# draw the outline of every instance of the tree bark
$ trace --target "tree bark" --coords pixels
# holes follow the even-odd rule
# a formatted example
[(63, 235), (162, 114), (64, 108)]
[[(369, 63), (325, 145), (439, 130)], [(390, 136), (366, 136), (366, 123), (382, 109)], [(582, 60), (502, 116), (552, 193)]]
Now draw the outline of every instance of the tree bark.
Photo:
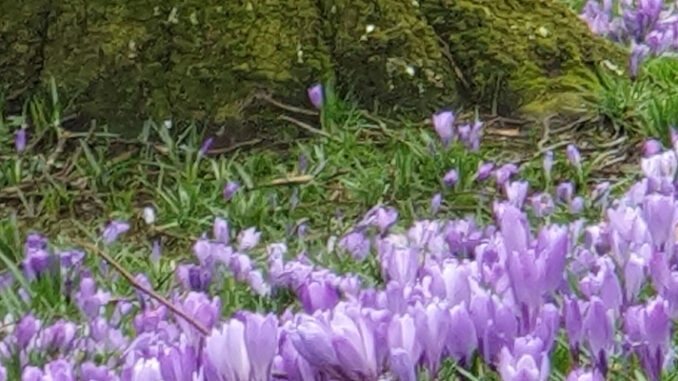
[(440, 107), (479, 105), (507, 114), (520, 111), (521, 106), (543, 97), (555, 97), (596, 69), (604, 59), (622, 65), (626, 54), (619, 48), (591, 34), (577, 15), (555, 0), (181, 0), (170, 2), (163, 0), (0, 0), (0, 84), (10, 102), (27, 98), (53, 77), (57, 82), (63, 102), (87, 116), (136, 129), (144, 118), (204, 121), (211, 124), (233, 123), (255, 125), (271, 119), (252, 95), (262, 89), (289, 103), (307, 106), (306, 87), (313, 82), (334, 79), (341, 95), (351, 95), (361, 106), (391, 114), (424, 116)]

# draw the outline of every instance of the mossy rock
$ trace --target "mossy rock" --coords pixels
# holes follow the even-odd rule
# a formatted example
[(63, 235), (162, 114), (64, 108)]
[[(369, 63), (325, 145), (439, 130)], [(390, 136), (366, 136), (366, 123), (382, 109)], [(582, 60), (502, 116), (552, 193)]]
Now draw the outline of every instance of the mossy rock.
[(82, 114), (135, 130), (145, 118), (203, 121), (216, 126), (233, 121), (263, 123), (272, 120), (274, 112), (264, 110), (252, 95), (263, 89), (290, 104), (307, 107), (306, 87), (315, 81), (335, 80), (341, 93), (352, 95), (362, 106), (392, 114), (425, 115), (442, 106), (478, 105), (490, 107), (494, 102), (502, 113), (512, 113), (533, 100), (567, 91), (567, 85), (578, 80), (578, 73), (590, 72), (606, 58), (618, 64), (624, 63), (624, 51), (590, 34), (583, 21), (556, 0), (317, 0), (211, 0), (143, 1), (69, 0), (51, 1), (29, 0), (17, 3), (3, 2), (0, 8), (4, 15), (0, 23), (0, 46), (5, 53), (0, 60), (0, 85), (11, 98), (27, 97), (36, 90), (36, 84), (55, 78), (70, 106)]

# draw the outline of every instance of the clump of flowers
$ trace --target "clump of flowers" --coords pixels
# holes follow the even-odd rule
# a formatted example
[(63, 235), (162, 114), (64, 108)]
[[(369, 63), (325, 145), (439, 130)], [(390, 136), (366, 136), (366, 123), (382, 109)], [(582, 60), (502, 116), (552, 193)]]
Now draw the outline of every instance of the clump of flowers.
[(678, 49), (678, 13), (676, 13), (676, 4), (662, 0), (623, 0), (616, 2), (612, 0), (589, 0), (584, 6), (581, 16), (588, 24), (594, 33), (631, 47), (631, 53), (629, 63), (629, 68), (632, 75), (636, 75), (640, 64), (643, 60), (651, 55), (660, 55), (668, 53), (675, 53)]
[[(289, 253), (285, 243), (271, 243), (264, 248), (265, 260), (252, 254), (262, 248), (260, 231), (251, 227), (233, 236), (227, 220), (216, 218), (211, 235), (205, 235), (193, 245), (194, 260), (175, 267), (176, 284), (160, 298), (144, 290), (153, 288), (144, 274), (136, 274), (135, 283), (142, 286), (132, 295), (117, 295), (82, 265), (83, 251), (53, 251), (45, 237), (35, 234), (27, 237), (21, 271), (34, 283), (56, 272), (69, 282), (69, 299), (80, 309), (80, 319), (44, 321), (33, 315), (10, 317), (13, 329), (0, 332), (0, 380), (10, 373), (20, 375), (22, 380), (125, 380), (219, 381), (318, 380), (375, 381), (384, 379), (415, 380), (423, 372), (435, 379), (447, 358), (471, 372), (480, 361), (498, 372), (503, 380), (546, 380), (551, 372), (551, 356), (563, 335), (573, 364), (567, 380), (616, 379), (611, 363), (635, 358), (651, 381), (673, 368), (673, 322), (678, 316), (678, 268), (675, 233), (678, 226), (678, 192), (674, 184), (678, 162), (675, 152), (648, 148), (641, 164), (644, 177), (619, 198), (612, 199), (604, 183), (595, 191), (607, 200), (596, 205), (604, 211), (601, 221), (553, 223), (548, 219), (557, 207), (581, 210), (573, 184), (564, 181), (553, 192), (531, 192), (513, 164), (479, 166), (477, 179), (493, 178), (502, 196), (493, 202), (493, 221), (483, 226), (472, 217), (421, 219), (406, 227), (398, 225), (398, 210), (384, 205), (375, 206), (339, 242), (338, 254), (350, 261), (375, 264), (380, 282), (372, 284), (354, 273), (341, 273), (313, 262), (314, 252)], [(233, 283), (245, 284), (255, 296), (272, 297), (286, 292), (296, 300), (283, 313), (240, 311), (224, 317), (220, 292)], [(130, 227), (124, 221), (114, 221), (102, 232), (106, 249)], [(570, 163), (579, 169), (583, 159), (575, 146), (565, 149)], [(449, 187), (458, 181), (458, 172), (449, 171), (442, 180)], [(449, 114), (439, 132), (444, 144), (449, 137)], [(2, 286), (20, 289), (20, 281)], [(439, 207), (443, 194), (437, 194), (434, 207)], [(474, 137), (469, 139), (468, 149), (475, 149)]]

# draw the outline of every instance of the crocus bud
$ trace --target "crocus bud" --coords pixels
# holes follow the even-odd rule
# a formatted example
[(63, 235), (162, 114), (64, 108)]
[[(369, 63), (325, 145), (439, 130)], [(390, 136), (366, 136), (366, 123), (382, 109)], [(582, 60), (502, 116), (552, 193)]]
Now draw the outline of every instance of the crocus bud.
[(432, 118), (433, 127), (441, 140), (443, 146), (446, 147), (453, 141), (454, 137), (454, 130), (453, 126), (455, 121), (455, 114), (451, 111), (443, 111), (433, 115)]
[(223, 196), (226, 201), (229, 201), (237, 191), (240, 187), (239, 183), (234, 181), (229, 181), (224, 188), (223, 192)]
[(518, 172), (518, 167), (514, 164), (510, 163), (502, 166), (495, 171), (494, 174), (497, 185), (502, 186), (507, 183), (512, 176)]
[(577, 168), (580, 168), (581, 162), (581, 156), (579, 151), (575, 145), (573, 144), (569, 144), (566, 149), (566, 155), (571, 165)]
[(120, 235), (126, 233), (130, 228), (130, 224), (124, 221), (117, 220), (109, 223), (105, 228), (102, 234), (102, 238), (105, 244), (111, 244), (115, 242)]
[(553, 151), (549, 150), (544, 153), (543, 162), (543, 168), (545, 173), (547, 177), (549, 177), (551, 173), (554, 161), (554, 158)]
[(157, 239), (153, 241), (150, 259), (152, 263), (158, 263), (160, 259), (162, 251), (161, 244), (159, 239)]
[(569, 182), (561, 182), (556, 188), (556, 195), (560, 201), (567, 202), (571, 202), (573, 194), (574, 194), (574, 187), (573, 183)]
[(432, 198), (431, 201), (431, 208), (432, 214), (437, 214), (440, 208), (442, 201), (442, 196), (440, 193), (436, 193)]
[(310, 101), (316, 109), (322, 109), (324, 102), (324, 90), (322, 84), (317, 83), (308, 88), (307, 92)]
[(298, 169), (300, 173), (305, 173), (308, 167), (308, 160), (307, 156), (302, 153), (303, 154), (300, 154), (298, 162)]
[(494, 163), (481, 163), (483, 162), (479, 163), (478, 169), (476, 174), (476, 178), (478, 181), (482, 181), (488, 178), (491, 174), (494, 167)]
[(216, 217), (213, 226), (213, 236), (214, 240), (221, 243), (228, 244), (230, 239), (230, 235), (228, 221), (222, 218)]
[(585, 201), (582, 197), (578, 196), (574, 198), (573, 198), (571, 202), (570, 203), (570, 212), (576, 214), (581, 213), (583, 210), (585, 206)]
[(200, 156), (203, 156), (207, 154), (214, 141), (214, 139), (215, 138), (211, 137), (207, 139), (206, 139), (201, 146), (199, 153)]
[(21, 153), (26, 149), (27, 139), (27, 133), (25, 128), (20, 128), (22, 129), (17, 130), (15, 137), (15, 146), (17, 153)]
[(18, 344), (20, 348), (25, 348), (40, 328), (41, 324), (40, 321), (36, 319), (30, 314), (23, 317), (19, 322), (15, 330), (16, 339)]
[(451, 170), (447, 172), (444, 176), (443, 181), (445, 185), (449, 187), (453, 187), (458, 181), (459, 176), (457, 170), (455, 169), (451, 169)]

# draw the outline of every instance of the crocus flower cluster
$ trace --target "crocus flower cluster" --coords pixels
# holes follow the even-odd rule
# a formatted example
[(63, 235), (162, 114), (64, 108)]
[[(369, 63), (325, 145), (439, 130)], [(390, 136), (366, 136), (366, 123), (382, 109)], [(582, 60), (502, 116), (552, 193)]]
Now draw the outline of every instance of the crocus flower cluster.
[(678, 15), (675, 8), (676, 4), (662, 0), (621, 0), (617, 2), (610, 0), (589, 0), (584, 6), (581, 16), (595, 34), (601, 35), (631, 47), (631, 54), (629, 64), (631, 74), (635, 76), (641, 62), (650, 55), (659, 55), (669, 52), (675, 53), (678, 48)]
[(479, 149), (483, 126), (483, 122), (476, 120), (475, 122), (468, 124), (455, 125), (456, 116), (452, 110), (445, 110), (434, 114), (431, 119), (435, 131), (439, 137), (443, 146), (447, 147), (453, 142), (458, 139), (466, 148), (472, 151), (476, 151)]
[[(477, 180), (493, 177), (503, 196), (493, 201), (493, 221), (483, 225), (474, 218), (418, 220), (408, 227), (398, 225), (398, 211), (385, 205), (374, 206), (349, 232), (326, 249), (292, 254), (285, 243), (273, 243), (261, 248), (261, 233), (252, 227), (233, 234), (227, 220), (216, 217), (211, 234), (200, 237), (192, 248), (196, 260), (176, 266), (176, 285), (169, 290), (165, 302), (139, 291), (116, 295), (94, 270), (83, 266), (83, 252), (53, 250), (45, 238), (35, 233), (27, 237), (21, 269), (31, 283), (60, 273), (69, 300), (81, 313), (75, 320), (44, 321), (31, 314), (6, 317), (10, 329), (0, 332), (0, 380), (16, 374), (26, 381), (62, 380), (129, 381), (313, 381), (375, 381), (385, 379), (414, 381), (423, 373), (436, 378), (447, 359), (472, 372), (480, 361), (507, 381), (548, 379), (552, 369), (552, 355), (558, 346), (567, 345), (573, 365), (566, 380), (598, 380), (618, 378), (612, 364), (636, 361), (650, 380), (655, 381), (673, 367), (673, 322), (678, 316), (678, 258), (676, 254), (678, 203), (675, 179), (678, 162), (675, 150), (646, 149), (641, 165), (644, 177), (619, 198), (609, 196), (609, 183), (597, 186), (595, 192), (607, 202), (595, 204), (603, 211), (601, 220), (554, 224), (545, 218), (559, 208), (577, 210), (575, 185), (563, 181), (553, 192), (531, 192), (527, 183), (514, 178), (520, 174), (516, 165), (480, 165)], [(248, 285), (253, 297), (276, 298), (280, 295), (293, 295), (296, 299), (279, 314), (241, 310), (225, 317), (221, 295), (229, 294), (227, 278)], [(358, 273), (339, 273), (312, 260), (330, 253), (374, 268), (377, 280)], [(104, 243), (114, 242), (130, 225), (116, 220), (103, 231)], [(581, 157), (573, 146), (566, 150), (572, 165), (581, 166)], [(456, 181), (456, 172), (449, 171), (442, 181), (450, 186)], [(153, 287), (145, 275), (137, 274), (136, 281), (148, 288)], [(21, 282), (3, 282), (3, 287), (21, 291)]]

